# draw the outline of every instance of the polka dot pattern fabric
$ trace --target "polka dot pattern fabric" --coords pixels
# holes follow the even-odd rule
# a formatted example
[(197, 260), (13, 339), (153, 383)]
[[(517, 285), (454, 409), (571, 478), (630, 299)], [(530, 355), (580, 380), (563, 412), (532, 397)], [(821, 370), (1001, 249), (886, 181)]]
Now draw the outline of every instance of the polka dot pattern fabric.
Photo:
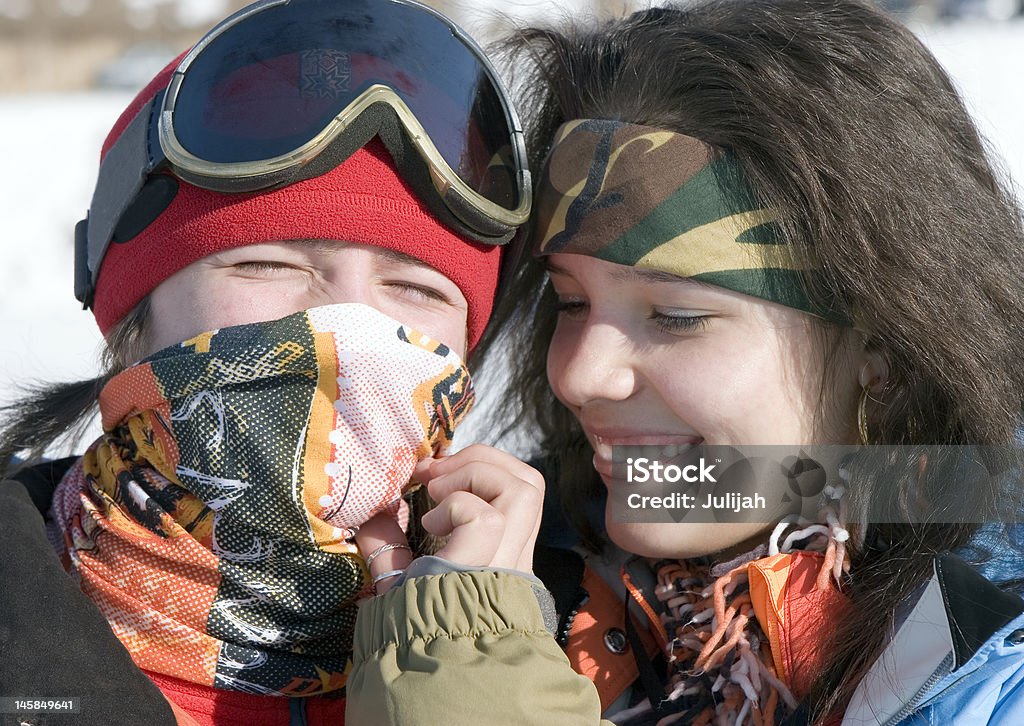
[(358, 597), (368, 590), (368, 572), (352, 538), (358, 526), (380, 511), (395, 512), (417, 461), (447, 449), (455, 428), (473, 403), (473, 389), (465, 365), (449, 348), (363, 304), (318, 307), (275, 321), (215, 330), (160, 352), (112, 379), (99, 399), (105, 432), (63, 480), (56, 494), (54, 511), (63, 535), (67, 565), (141, 668), (205, 685), (271, 695), (314, 695), (345, 687)]

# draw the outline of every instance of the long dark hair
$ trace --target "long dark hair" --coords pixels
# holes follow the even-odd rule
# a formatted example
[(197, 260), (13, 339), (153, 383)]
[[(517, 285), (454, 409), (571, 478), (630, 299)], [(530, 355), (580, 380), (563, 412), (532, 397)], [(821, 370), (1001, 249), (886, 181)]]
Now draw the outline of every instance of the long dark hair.
[[(1020, 423), (1024, 385), (1024, 340), (1024, 236), (1016, 203), (990, 161), (980, 135), (945, 72), (911, 32), (875, 8), (852, 0), (740, 0), (651, 9), (593, 27), (531, 28), (518, 31), (505, 48), (528, 122), (536, 171), (558, 125), (575, 117), (616, 119), (683, 133), (735, 154), (766, 206), (780, 212), (782, 235), (793, 255), (814, 255), (818, 274), (803, 281), (809, 295), (849, 318), (888, 362), (889, 380), (867, 410), (872, 444), (1008, 444)], [(808, 700), (817, 719), (842, 710), (884, 645), (898, 604), (931, 574), (933, 554), (964, 544), (974, 531), (969, 525), (868, 525), (855, 536), (850, 594), (855, 614), (839, 625), (832, 660)], [(537, 432), (541, 450), (559, 461), (558, 484), (566, 510), (596, 548), (601, 541), (580, 517), (582, 497), (597, 495), (600, 485), (589, 463), (590, 450), (573, 416), (552, 398), (543, 365), (555, 320), (551, 289), (538, 262), (524, 262), (483, 344), (486, 351), (517, 349), (507, 401), (495, 408), (505, 421)], [(863, 504), (920, 486), (910, 464), (899, 472), (854, 471), (853, 502)], [(980, 502), (996, 498), (995, 486), (972, 493)]]

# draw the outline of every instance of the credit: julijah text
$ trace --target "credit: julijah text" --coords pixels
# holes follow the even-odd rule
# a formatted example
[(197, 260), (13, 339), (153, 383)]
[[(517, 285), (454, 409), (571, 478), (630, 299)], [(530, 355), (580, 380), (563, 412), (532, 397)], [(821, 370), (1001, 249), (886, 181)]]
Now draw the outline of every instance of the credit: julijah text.
[(691, 494), (674, 492), (660, 496), (642, 495), (638, 493), (631, 493), (626, 498), (626, 505), (632, 509), (684, 509), (691, 510), (699, 508), (709, 510), (739, 512), (753, 510), (766, 510), (768, 501), (761, 494), (747, 495), (741, 495), (733, 492), (717, 495), (707, 494), (698, 504), (698, 496)]

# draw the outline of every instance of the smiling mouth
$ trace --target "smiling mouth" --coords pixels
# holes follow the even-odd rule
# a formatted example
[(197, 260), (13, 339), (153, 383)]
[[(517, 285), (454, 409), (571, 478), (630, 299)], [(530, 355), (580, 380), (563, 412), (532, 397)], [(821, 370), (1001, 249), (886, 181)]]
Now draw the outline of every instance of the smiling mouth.
[(704, 440), (701, 436), (687, 435), (652, 434), (615, 436), (604, 436), (593, 434), (590, 438), (594, 454), (592, 463), (596, 471), (606, 479), (622, 478), (621, 472), (614, 471), (623, 468), (625, 460), (620, 451), (618, 463), (614, 461), (613, 453), (616, 447), (630, 447), (630, 456), (640, 455), (667, 463), (685, 454), (692, 449), (703, 444)]

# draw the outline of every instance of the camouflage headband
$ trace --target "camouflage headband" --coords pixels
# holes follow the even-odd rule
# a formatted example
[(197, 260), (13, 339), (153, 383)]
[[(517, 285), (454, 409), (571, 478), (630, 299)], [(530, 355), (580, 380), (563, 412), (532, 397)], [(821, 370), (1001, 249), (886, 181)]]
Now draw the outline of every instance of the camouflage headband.
[(813, 305), (806, 295), (799, 267), (780, 245), (775, 212), (760, 206), (737, 161), (729, 154), (717, 154), (698, 139), (660, 129), (608, 120), (585, 119), (567, 122), (556, 133), (539, 192), (537, 225), (538, 257), (554, 253), (585, 254), (619, 264), (662, 271), (711, 284), (804, 311), (835, 322), (845, 322), (834, 313)]

